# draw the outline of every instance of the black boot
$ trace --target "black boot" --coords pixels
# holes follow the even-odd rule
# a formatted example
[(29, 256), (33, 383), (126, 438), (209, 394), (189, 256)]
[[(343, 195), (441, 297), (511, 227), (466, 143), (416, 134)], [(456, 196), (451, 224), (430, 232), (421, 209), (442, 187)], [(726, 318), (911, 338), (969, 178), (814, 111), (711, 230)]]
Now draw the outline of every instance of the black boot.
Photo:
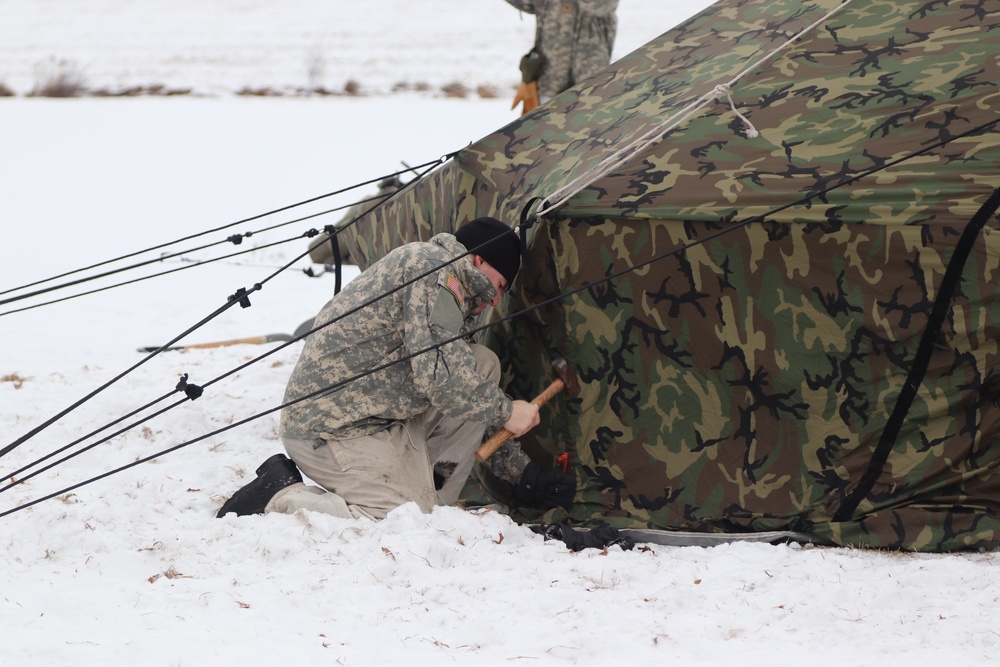
[(229, 513), (234, 513), (239, 516), (263, 514), (267, 504), (277, 492), (292, 484), (303, 482), (302, 478), (294, 463), (285, 454), (276, 454), (269, 458), (257, 468), (255, 479), (235, 492), (232, 497), (223, 504), (216, 516), (220, 518)]

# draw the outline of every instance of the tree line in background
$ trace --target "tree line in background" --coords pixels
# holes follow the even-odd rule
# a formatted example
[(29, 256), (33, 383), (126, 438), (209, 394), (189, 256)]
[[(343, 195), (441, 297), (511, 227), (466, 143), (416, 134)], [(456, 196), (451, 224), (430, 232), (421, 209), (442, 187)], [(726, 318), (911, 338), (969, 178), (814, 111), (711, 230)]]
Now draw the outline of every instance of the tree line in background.
[[(34, 71), (34, 84), (25, 97), (71, 98), (76, 97), (118, 97), (192, 95), (194, 91), (190, 88), (171, 88), (162, 84), (135, 85), (113, 90), (105, 88), (93, 88), (88, 85), (82, 68), (73, 60), (52, 57), (36, 65)], [(269, 87), (244, 87), (234, 92), (238, 96), (363, 96), (369, 94), (360, 82), (354, 79), (348, 80), (340, 89), (331, 89), (321, 84), (310, 66), (310, 85), (281, 89)], [(501, 92), (493, 85), (480, 85), (473, 88), (455, 80), (437, 88), (427, 83), (415, 83), (401, 82), (392, 86), (391, 93), (417, 92), (434, 94), (452, 98), (466, 98), (474, 95), (486, 99), (498, 98)], [(18, 94), (0, 79), (0, 97), (14, 97)]]

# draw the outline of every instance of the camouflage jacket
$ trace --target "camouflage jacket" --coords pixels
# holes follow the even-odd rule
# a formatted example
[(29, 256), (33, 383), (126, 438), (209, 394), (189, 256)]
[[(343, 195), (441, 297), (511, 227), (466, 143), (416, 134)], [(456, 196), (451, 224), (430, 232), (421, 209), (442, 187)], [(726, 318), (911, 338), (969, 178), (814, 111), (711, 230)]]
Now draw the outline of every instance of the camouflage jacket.
[[(299, 439), (343, 439), (372, 434), (397, 421), (419, 414), (433, 406), (452, 417), (493, 426), (501, 425), (511, 417), (512, 401), (494, 384), (476, 374), (474, 357), (466, 341), (459, 339), (433, 349), (443, 341), (469, 332), (477, 319), (470, 314), (477, 306), (492, 300), (496, 290), (487, 275), (473, 267), (470, 256), (447, 264), (467, 251), (451, 234), (439, 234), (427, 242), (416, 242), (399, 247), (358, 276), (322, 308), (316, 319), (316, 326), (342, 318), (308, 337), (283, 396), (286, 403), (364, 375), (340, 387), (284, 408), (281, 415), (281, 436)], [(404, 361), (407, 356), (430, 347), (430, 351)], [(397, 361), (392, 365), (367, 375), (370, 370)]]
[(538, 91), (540, 96), (550, 99), (595, 73), (609, 64), (617, 27), (616, 11), (619, 0), (505, 0), (511, 5), (536, 17), (536, 47), (543, 53), (544, 61), (542, 73), (538, 80)]

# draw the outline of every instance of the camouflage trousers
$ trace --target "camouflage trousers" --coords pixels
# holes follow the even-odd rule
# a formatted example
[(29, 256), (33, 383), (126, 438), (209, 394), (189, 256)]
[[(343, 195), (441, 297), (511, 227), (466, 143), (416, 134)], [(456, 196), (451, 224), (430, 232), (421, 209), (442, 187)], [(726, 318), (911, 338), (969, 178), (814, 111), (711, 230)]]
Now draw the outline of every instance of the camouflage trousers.
[[(423, 413), (393, 424), (388, 428), (370, 435), (344, 440), (304, 440), (285, 438), (283, 443), (288, 454), (304, 475), (319, 485), (294, 484), (278, 492), (267, 505), (266, 512), (294, 513), (298, 508), (322, 512), (345, 518), (383, 519), (389, 511), (407, 502), (414, 502), (426, 513), (435, 505), (454, 505), (473, 466), (475, 451), (482, 442), (486, 426), (449, 417), (434, 407)], [(476, 358), (478, 375), (499, 382), (500, 368), (498, 357), (485, 346), (470, 345)], [(439, 490), (435, 489), (434, 474), (435, 466), (445, 479)]]

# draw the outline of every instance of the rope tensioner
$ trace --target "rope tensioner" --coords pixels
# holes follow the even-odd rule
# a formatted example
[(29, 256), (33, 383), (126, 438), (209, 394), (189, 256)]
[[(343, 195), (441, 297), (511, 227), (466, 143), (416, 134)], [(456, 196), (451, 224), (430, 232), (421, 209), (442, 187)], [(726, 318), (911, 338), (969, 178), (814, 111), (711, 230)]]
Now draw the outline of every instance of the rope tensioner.
[(186, 372), (181, 377), (175, 388), (179, 392), (184, 393), (188, 399), (193, 400), (197, 399), (203, 394), (204, 390), (201, 386), (187, 382), (189, 376)]

